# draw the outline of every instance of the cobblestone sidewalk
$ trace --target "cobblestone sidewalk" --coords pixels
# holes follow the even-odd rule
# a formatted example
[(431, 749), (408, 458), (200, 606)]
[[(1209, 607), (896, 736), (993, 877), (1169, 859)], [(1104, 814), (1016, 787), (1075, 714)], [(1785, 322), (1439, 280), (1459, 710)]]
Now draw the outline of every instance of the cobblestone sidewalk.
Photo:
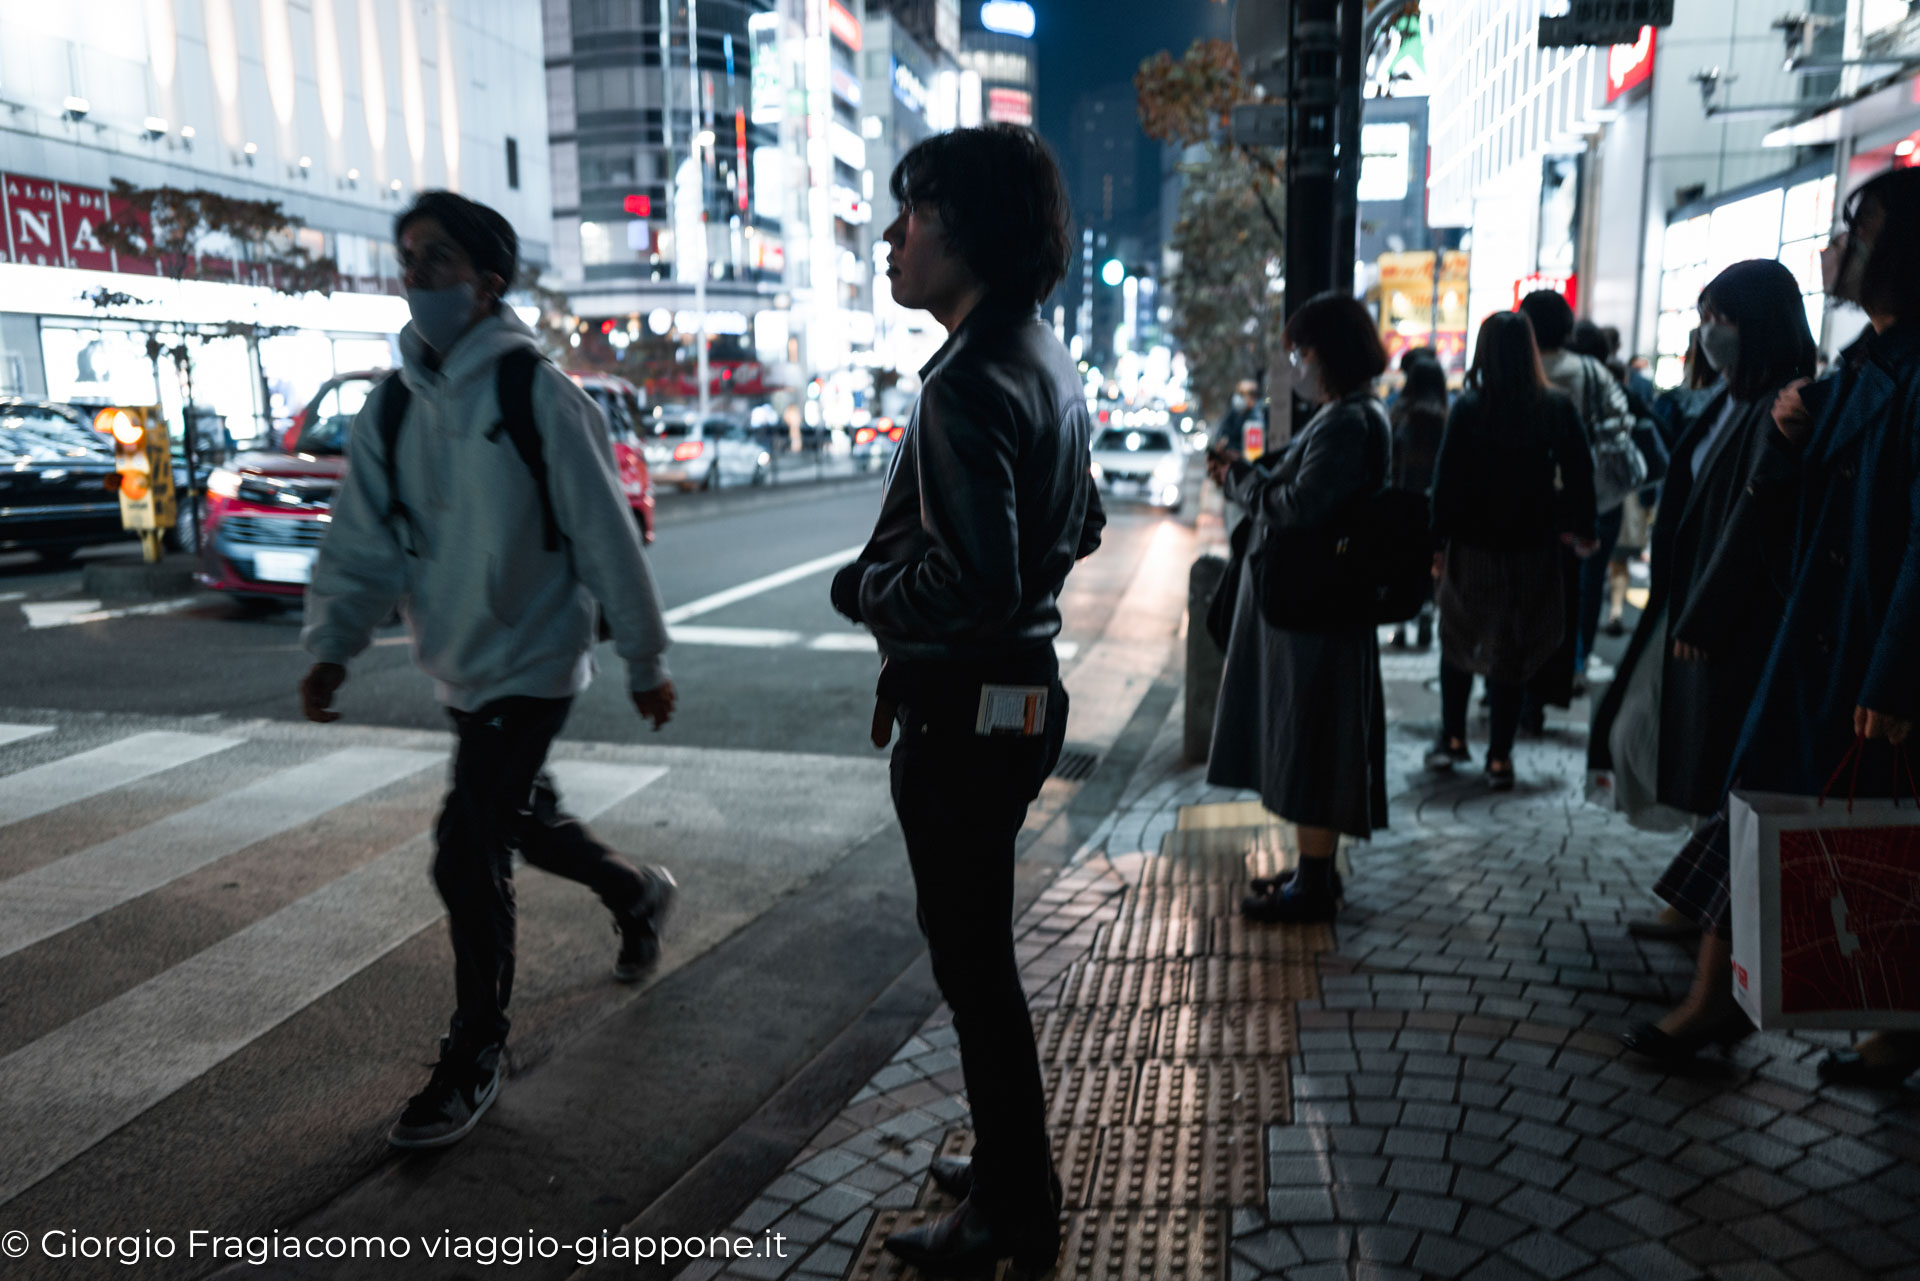
[[(1246, 797), (1207, 788), (1201, 770), (1177, 766), (1177, 711), (1097, 845), (1022, 917), (1018, 942), (1046, 1067), (1054, 1142), (1070, 1206), (1060, 1277), (1241, 1281), (1417, 1278), (1920, 1278), (1920, 1093), (1825, 1090), (1812, 1066), (1837, 1036), (1762, 1034), (1682, 1075), (1649, 1070), (1622, 1056), (1614, 1034), (1678, 1000), (1693, 969), (1688, 949), (1630, 938), (1623, 921), (1656, 907), (1648, 892), (1678, 838), (1650, 836), (1583, 804), (1579, 736), (1564, 729), (1517, 752), (1520, 787), (1495, 797), (1472, 775), (1432, 778), (1419, 765), (1437, 725), (1437, 703), (1421, 683), (1433, 660), (1390, 657), (1392, 830), (1353, 851), (1347, 908), (1334, 931), (1245, 928), (1232, 913), (1241, 884), (1287, 862), (1278, 827), (1244, 825)], [(900, 1276), (878, 1247), (887, 1230), (941, 1206), (924, 1175), (933, 1154), (967, 1146), (958, 1056), (942, 1010), (736, 1221), (740, 1232), (783, 1231), (790, 1257), (694, 1264), (684, 1281), (837, 1281)]]

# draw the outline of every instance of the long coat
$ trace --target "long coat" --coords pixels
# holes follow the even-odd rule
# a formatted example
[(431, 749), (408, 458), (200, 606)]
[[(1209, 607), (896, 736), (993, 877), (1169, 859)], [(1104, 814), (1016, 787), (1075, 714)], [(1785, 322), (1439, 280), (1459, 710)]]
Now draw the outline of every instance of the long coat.
[(1248, 507), (1254, 522), (1248, 548), (1249, 570), (1240, 577), (1209, 755), (1208, 781), (1219, 786), (1257, 790), (1266, 808), (1287, 821), (1364, 838), (1387, 824), (1384, 697), (1376, 629), (1368, 626), (1309, 633), (1270, 627), (1261, 611), (1253, 559), (1273, 528), (1312, 528), (1334, 520), (1351, 501), (1382, 486), (1390, 463), (1389, 427), (1373, 396), (1359, 393), (1324, 406), (1270, 469), (1237, 466), (1226, 484), (1227, 497)]
[[(1779, 625), (1789, 573), (1797, 462), (1770, 417), (1776, 389), (1734, 408), (1734, 415), (1694, 475), (1693, 455), (1722, 412), (1730, 393), (1723, 390), (1682, 432), (1663, 491), (1660, 518), (1654, 525), (1649, 600), (1612, 684), (1596, 710), (1589, 740), (1589, 768), (1612, 770), (1609, 735), (1640, 662), (1661, 662), (1657, 800), (1689, 814), (1712, 814), (1720, 805), (1732, 753)], [(1658, 655), (1646, 651), (1657, 634), (1692, 645), (1707, 654), (1705, 662), (1677, 660), (1666, 645)]]
[[(1802, 794), (1819, 793), (1852, 744), (1854, 709), (1861, 706), (1908, 720), (1920, 719), (1920, 385), (1920, 320), (1909, 320), (1849, 347), (1840, 372), (1804, 394), (1811, 405), (1824, 400), (1815, 428), (1800, 450), (1803, 480), (1795, 525), (1794, 568), (1786, 609), (1736, 748), (1730, 775), (1734, 786)], [(1859, 779), (1860, 795), (1892, 796), (1895, 785), (1893, 754), (1881, 746), (1868, 751)]]

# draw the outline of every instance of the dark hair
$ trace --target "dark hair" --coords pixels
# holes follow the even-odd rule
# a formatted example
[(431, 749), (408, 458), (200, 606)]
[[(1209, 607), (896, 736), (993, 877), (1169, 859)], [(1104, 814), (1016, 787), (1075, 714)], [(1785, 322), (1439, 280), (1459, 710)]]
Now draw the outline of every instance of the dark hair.
[(1282, 338), (1289, 347), (1308, 347), (1315, 353), (1329, 392), (1338, 397), (1360, 390), (1386, 370), (1389, 362), (1373, 318), (1364, 305), (1348, 294), (1327, 292), (1309, 299), (1286, 321)]
[(1869, 203), (1883, 210), (1880, 232), (1872, 243), (1862, 278), (1860, 304), (1866, 309), (1908, 320), (1920, 312), (1920, 247), (1912, 230), (1920, 221), (1920, 169), (1904, 168), (1888, 171), (1868, 181), (1850, 195), (1843, 208), (1843, 218), (1851, 237)]
[(1404, 373), (1410, 374), (1414, 367), (1421, 364), (1439, 365), (1438, 355), (1432, 347), (1412, 347), (1403, 352), (1399, 362), (1399, 368)]
[(1401, 402), (1429, 400), (1437, 400), (1444, 407), (1448, 394), (1447, 378), (1444, 369), (1436, 358), (1430, 358), (1410, 363), (1403, 359), (1402, 366), (1405, 373), (1405, 381), (1401, 391)]
[(1564, 296), (1556, 291), (1548, 289), (1533, 291), (1520, 300), (1516, 309), (1530, 321), (1538, 349), (1543, 352), (1560, 350), (1566, 346), (1575, 324), (1574, 312)]
[(1504, 416), (1533, 407), (1546, 393), (1549, 386), (1542, 367), (1532, 324), (1524, 312), (1495, 312), (1486, 317), (1478, 331), (1473, 362), (1466, 379), (1468, 386), (1478, 392), (1490, 416)]
[(1733, 369), (1726, 372), (1733, 396), (1749, 402), (1797, 377), (1812, 376), (1817, 348), (1807, 321), (1804, 303), (1794, 273), (1775, 260), (1755, 259), (1734, 263), (1708, 282), (1699, 299), (1739, 328), (1739, 353)]
[(409, 225), (422, 218), (431, 218), (466, 252), (478, 270), (498, 275), (508, 289), (512, 287), (517, 271), (517, 237), (510, 223), (495, 210), (451, 191), (431, 190), (420, 193), (411, 206), (395, 217), (394, 240), (398, 243)]
[(904, 210), (919, 205), (937, 209), (947, 244), (995, 296), (1027, 305), (1043, 302), (1064, 277), (1071, 249), (1069, 230), (1070, 206), (1058, 164), (1051, 151), (1033, 130), (1007, 123), (940, 133), (915, 145), (899, 160), (889, 180), (889, 191)]
[(1566, 349), (1577, 354), (1590, 356), (1604, 363), (1610, 358), (1609, 344), (1602, 328), (1590, 320), (1581, 320), (1575, 324), (1565, 344)]

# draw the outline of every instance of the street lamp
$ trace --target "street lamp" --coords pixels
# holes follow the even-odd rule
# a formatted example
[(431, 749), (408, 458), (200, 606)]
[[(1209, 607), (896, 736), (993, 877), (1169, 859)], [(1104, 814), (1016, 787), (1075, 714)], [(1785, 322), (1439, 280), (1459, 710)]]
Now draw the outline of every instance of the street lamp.
[(1101, 270), (1100, 277), (1103, 283), (1111, 287), (1118, 287), (1126, 277), (1126, 267), (1118, 258), (1111, 258), (1105, 263)]

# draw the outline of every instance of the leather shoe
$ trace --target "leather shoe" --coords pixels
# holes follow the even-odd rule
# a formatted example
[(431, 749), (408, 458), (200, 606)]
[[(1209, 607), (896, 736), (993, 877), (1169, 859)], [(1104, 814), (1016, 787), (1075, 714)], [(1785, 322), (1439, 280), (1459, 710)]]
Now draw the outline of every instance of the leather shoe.
[(1692, 1062), (1700, 1051), (1710, 1044), (1718, 1044), (1724, 1053), (1754, 1031), (1753, 1025), (1741, 1014), (1735, 1013), (1706, 1027), (1677, 1035), (1667, 1033), (1651, 1022), (1638, 1023), (1620, 1036), (1621, 1043), (1629, 1050), (1662, 1066), (1677, 1067)]
[(1297, 886), (1297, 882), (1289, 882), (1263, 894), (1251, 894), (1242, 899), (1241, 914), (1251, 920), (1264, 923), (1308, 923), (1331, 922), (1337, 916), (1338, 904), (1330, 880), (1326, 888), (1316, 893)]
[(1834, 1085), (1870, 1088), (1897, 1088), (1920, 1067), (1911, 1060), (1897, 1060), (1887, 1063), (1872, 1063), (1855, 1049), (1833, 1050), (1820, 1061), (1817, 1070), (1822, 1082)]
[(1044, 1273), (1056, 1264), (1061, 1244), (1057, 1216), (1020, 1234), (997, 1230), (969, 1198), (954, 1211), (922, 1227), (894, 1234), (886, 1239), (885, 1249), (912, 1267), (930, 1275), (941, 1276), (991, 1271), (998, 1260), (1009, 1259), (1013, 1268), (1028, 1274)]
[(929, 1174), (936, 1187), (943, 1193), (958, 1201), (965, 1201), (971, 1192), (973, 1184), (972, 1160), (970, 1156), (940, 1156), (933, 1159), (929, 1167)]

